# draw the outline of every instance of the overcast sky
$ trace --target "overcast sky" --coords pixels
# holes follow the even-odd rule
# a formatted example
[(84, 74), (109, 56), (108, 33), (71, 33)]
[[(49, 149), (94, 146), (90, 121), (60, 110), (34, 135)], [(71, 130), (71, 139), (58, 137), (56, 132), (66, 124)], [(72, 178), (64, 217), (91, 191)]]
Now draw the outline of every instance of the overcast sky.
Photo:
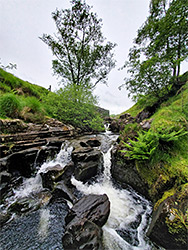
[[(56, 8), (60, 9), (69, 8), (70, 4), (69, 0), (0, 0), (0, 55), (1, 63), (5, 66), (11, 62), (17, 64), (17, 70), (11, 71), (10, 72), (22, 79), (47, 88), (52, 84), (52, 90), (59, 89), (58, 80), (52, 74), (51, 64), (52, 58), (51, 50), (39, 38), (44, 33), (52, 35), (55, 31), (55, 24), (52, 19), (51, 14)], [(100, 106), (104, 108), (109, 109), (111, 114), (118, 114), (126, 110), (134, 104), (131, 101), (127, 96), (127, 92), (124, 90), (119, 91), (118, 88), (123, 82), (123, 80), (126, 75), (126, 71), (119, 71), (118, 68), (122, 67), (127, 58), (129, 49), (132, 45), (138, 29), (143, 23), (148, 15), (149, 0), (86, 0), (86, 3), (93, 7), (93, 11), (97, 13), (98, 17), (102, 19), (103, 26), (102, 31), (107, 40), (116, 43), (115, 54), (115, 58), (117, 62), (117, 67), (110, 72), (108, 82), (108, 88), (106, 85), (98, 84), (95, 92), (99, 97)]]

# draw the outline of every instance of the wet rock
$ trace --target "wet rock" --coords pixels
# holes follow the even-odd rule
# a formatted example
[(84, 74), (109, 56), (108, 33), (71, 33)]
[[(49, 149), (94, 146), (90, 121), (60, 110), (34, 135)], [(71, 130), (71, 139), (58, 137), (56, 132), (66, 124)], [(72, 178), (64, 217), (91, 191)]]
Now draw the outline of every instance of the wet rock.
[(95, 149), (89, 149), (88, 151), (84, 150), (78, 151), (80, 150), (73, 151), (72, 158), (75, 165), (75, 170), (74, 174), (76, 179), (79, 180), (83, 181), (87, 181), (98, 174), (102, 171), (102, 165), (103, 159), (102, 154), (99, 150)]
[(8, 210), (10, 212), (15, 212), (19, 214), (28, 212), (29, 211), (33, 211), (38, 209), (43, 206), (48, 204), (52, 196), (50, 192), (45, 190), (37, 193), (33, 193), (26, 197), (19, 198), (9, 205)]
[(18, 173), (23, 176), (26, 177), (30, 177), (33, 170), (33, 164), (35, 160), (38, 150), (38, 148), (33, 148), (25, 150), (24, 150), (10, 155), (1, 159), (0, 164), (3, 169), (3, 165), (6, 165), (6, 170), (14, 175), (14, 174)]
[(66, 185), (64, 181), (61, 181), (56, 184), (52, 193), (53, 196), (53, 200), (55, 200), (59, 198), (63, 198), (70, 201), (70, 202), (75, 203), (76, 201), (76, 199), (74, 195), (73, 194), (72, 190)]
[(66, 225), (66, 230), (63, 236), (62, 241), (64, 249), (92, 249), (98, 250), (102, 249), (102, 231), (101, 227), (105, 224), (108, 218), (110, 211), (110, 203), (106, 195), (87, 195), (82, 198), (77, 202), (74, 205), (69, 211), (65, 219)]
[(147, 235), (152, 241), (168, 250), (175, 249), (187, 249), (188, 242), (187, 235), (187, 221), (186, 217), (188, 206), (188, 184), (184, 184), (186, 185), (182, 185), (182, 190), (178, 191), (173, 195), (169, 195), (169, 197), (162, 201), (158, 207), (153, 211), (152, 219)]
[(0, 199), (3, 199), (6, 194), (7, 194), (9, 190), (9, 186), (8, 183), (1, 183), (0, 186)]
[(44, 171), (46, 172), (42, 172), (40, 173), (42, 180), (42, 184), (43, 188), (47, 188), (51, 190), (53, 189), (54, 185), (54, 181), (61, 175), (63, 170), (60, 164), (58, 164), (54, 166), (50, 166)]
[(6, 183), (10, 182), (10, 180), (12, 176), (11, 174), (6, 171), (2, 171), (4, 172), (0, 172), (0, 183)]
[(72, 222), (68, 230), (65, 231), (65, 233), (62, 238), (63, 249), (66, 250), (76, 250), (80, 249), (97, 250), (102, 250), (102, 229), (94, 223), (86, 219), (80, 219), (75, 222)]
[(97, 147), (101, 145), (100, 141), (99, 140), (95, 138), (92, 138), (88, 140), (87, 139), (86, 144), (87, 144), (92, 147)]
[(133, 246), (137, 246), (139, 245), (138, 234), (137, 230), (135, 230), (130, 228), (127, 230), (117, 230), (117, 233), (127, 242), (131, 245)]
[(69, 187), (72, 187), (71, 182), (71, 178), (74, 172), (75, 168), (74, 164), (75, 163), (71, 162), (62, 168), (63, 167), (59, 164), (53, 165), (55, 166), (50, 166), (47, 168), (46, 168), (45, 172), (41, 172), (40, 174), (42, 178), (42, 184), (44, 188), (49, 188), (47, 189), (53, 190), (55, 183), (59, 181), (63, 180), (65, 184)]
[(78, 201), (74, 205), (69, 212), (66, 218), (65, 219), (67, 225), (72, 219), (77, 218), (85, 218), (93, 222), (97, 225), (101, 227), (105, 224), (108, 218), (110, 211), (110, 203), (108, 198), (106, 194), (102, 195), (97, 195), (92, 194), (85, 196)]
[(0, 229), (11, 217), (12, 216), (8, 213), (0, 213)]
[(113, 152), (112, 163), (111, 172), (113, 179), (117, 182), (124, 188), (126, 188), (128, 184), (129, 185), (138, 192), (148, 198), (150, 198), (149, 189), (147, 185), (141, 176), (136, 168), (135, 162), (132, 160), (121, 159), (121, 158), (116, 151)]
[(77, 164), (74, 175), (76, 176), (74, 177), (78, 180), (85, 182), (89, 181), (92, 177), (94, 177), (99, 173), (98, 169), (99, 165), (98, 162), (85, 162)]

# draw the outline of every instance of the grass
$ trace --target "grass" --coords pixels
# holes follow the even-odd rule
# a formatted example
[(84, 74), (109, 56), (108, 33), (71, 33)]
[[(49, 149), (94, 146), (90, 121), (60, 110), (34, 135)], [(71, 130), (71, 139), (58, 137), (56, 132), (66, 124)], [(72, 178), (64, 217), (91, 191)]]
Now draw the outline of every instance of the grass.
[[(167, 101), (163, 102), (153, 116), (148, 119), (152, 120), (150, 129), (147, 133), (158, 133), (158, 131), (167, 131), (166, 135), (168, 135), (182, 131), (182, 136), (177, 137), (175, 141), (163, 142), (159, 141), (159, 148), (152, 154), (150, 158), (144, 160), (135, 158), (137, 170), (148, 185), (150, 190), (150, 195), (155, 200), (159, 198), (164, 191), (173, 188), (174, 191), (180, 186), (188, 182), (188, 135), (184, 133), (188, 132), (188, 81), (174, 96), (170, 97)], [(134, 139), (131, 135), (138, 135), (138, 127), (134, 124), (127, 124), (121, 134), (121, 140), (132, 142), (128, 138)], [(124, 113), (129, 113), (133, 116), (136, 116), (146, 105), (141, 105), (143, 101), (140, 101)], [(140, 149), (142, 149), (143, 145), (140, 141)], [(131, 154), (125, 153), (126, 156)], [(153, 104), (153, 100), (149, 102)], [(134, 141), (133, 145), (137, 145)], [(175, 137), (171, 138), (175, 140)], [(141, 131), (140, 126), (139, 131)]]
[[(4, 113), (5, 108), (3, 106), (1, 101), (0, 104), (0, 118), (19, 118), (25, 121), (25, 122), (42, 123), (45, 121), (46, 117), (51, 117), (57, 119), (62, 122), (68, 124), (84, 129), (87, 131), (95, 130), (93, 131), (103, 131), (104, 127), (103, 124), (103, 120), (100, 113), (96, 110), (96, 100), (92, 93), (86, 89), (79, 89), (79, 92), (75, 90), (71, 84), (65, 88), (61, 90), (55, 92), (51, 92), (44, 88), (34, 84), (22, 80), (7, 72), (0, 68), (0, 95), (3, 99), (7, 94), (12, 96), (12, 100), (17, 100), (17, 103), (20, 108), (12, 112), (11, 109), (11, 104), (9, 101), (9, 105), (3, 105), (7, 107), (7, 109)], [(75, 102), (78, 98), (80, 102)], [(12, 113), (10, 115), (9, 109)]]
[(44, 95), (48, 94), (48, 90), (44, 88), (34, 84), (32, 84), (26, 81), (24, 81), (7, 72), (0, 68), (0, 94), (3, 94), (8, 92), (12, 92), (19, 95), (20, 94), (24, 95), (25, 96), (35, 96), (36, 98), (40, 98), (42, 94), (43, 95)]

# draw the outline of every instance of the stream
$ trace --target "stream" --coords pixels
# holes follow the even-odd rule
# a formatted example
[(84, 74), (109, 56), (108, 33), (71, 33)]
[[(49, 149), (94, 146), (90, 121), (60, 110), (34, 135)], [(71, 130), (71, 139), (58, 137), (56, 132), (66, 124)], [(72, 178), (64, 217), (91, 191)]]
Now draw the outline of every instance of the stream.
[[(28, 200), (28, 206), (40, 205), (38, 210), (27, 212), (28, 207), (25, 208), (27, 213), (20, 215), (14, 214), (8, 223), (2, 227), (0, 234), (0, 250), (24, 250), (29, 249), (54, 250), (63, 249), (61, 240), (65, 229), (64, 219), (68, 211), (69, 206), (71, 206), (70, 202), (63, 201), (58, 201), (53, 203), (48, 202), (51, 197), (47, 190), (43, 190), (40, 174), (45, 172), (51, 164), (59, 164), (62, 168), (71, 161), (71, 153), (73, 148), (70, 141), (64, 144), (55, 159), (46, 162), (41, 166), (37, 166), (35, 176), (29, 178), (25, 178), (23, 182), (17, 189), (13, 190), (13, 194), (7, 198), (7, 208), (13, 205), (17, 199), (21, 199)], [(122, 189), (112, 182), (110, 170), (111, 164), (111, 150), (118, 137), (107, 130), (105, 134), (96, 135), (101, 138), (100, 149), (103, 155), (104, 165), (104, 170), (97, 180), (91, 184), (83, 183), (72, 177), (71, 182), (81, 194), (107, 194), (110, 201), (110, 214), (106, 224), (103, 227), (103, 241), (105, 250), (152, 250), (157, 249), (145, 236), (149, 223), (152, 208), (150, 202), (135, 192), (132, 188)], [(6, 209), (6, 205), (2, 205), (1, 210)], [(34, 164), (36, 165), (36, 160)]]

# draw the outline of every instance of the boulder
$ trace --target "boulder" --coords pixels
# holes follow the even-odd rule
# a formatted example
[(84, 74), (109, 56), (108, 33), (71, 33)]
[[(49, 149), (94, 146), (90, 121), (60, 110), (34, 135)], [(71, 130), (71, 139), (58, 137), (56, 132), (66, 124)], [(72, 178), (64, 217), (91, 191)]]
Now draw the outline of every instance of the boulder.
[(61, 175), (63, 170), (60, 164), (57, 164), (53, 166), (49, 166), (46, 170), (45, 172), (41, 172), (40, 174), (42, 179), (42, 184), (43, 188), (47, 188), (51, 190), (53, 189), (54, 185), (54, 181)]
[(97, 225), (101, 227), (105, 224), (108, 218), (110, 211), (110, 203), (108, 198), (106, 194), (102, 195), (97, 195), (91, 194), (81, 198), (80, 200), (76, 202), (69, 212), (65, 219), (66, 224), (69, 224), (73, 219), (77, 217), (82, 219), (85, 218), (93, 222)]
[(62, 238), (63, 248), (65, 249), (83, 249), (98, 250), (102, 249), (102, 231), (101, 227), (105, 224), (108, 218), (110, 211), (110, 203), (108, 199), (107, 195), (96, 195), (93, 194), (82, 197), (79, 201), (77, 201), (74, 205), (69, 211), (65, 218), (66, 228), (65, 233)]
[(67, 230), (66, 231), (62, 238), (63, 249), (66, 250), (76, 250), (80, 249), (97, 250), (102, 250), (102, 229), (94, 223), (86, 219), (79, 219), (74, 222), (72, 222), (70, 226), (69, 224), (69, 229)]
[(53, 166), (49, 166), (46, 170), (45, 172), (41, 172), (40, 174), (42, 178), (42, 182), (43, 188), (47, 188), (51, 190), (53, 190), (55, 183), (59, 182), (59, 181), (63, 180), (65, 184), (69, 187), (72, 187), (71, 180), (71, 178), (74, 172), (75, 168), (74, 164), (75, 163), (71, 162), (62, 168), (63, 167), (59, 164), (57, 164)]
[(102, 169), (102, 165), (103, 159), (102, 154), (99, 149), (93, 148), (88, 148), (84, 147), (82, 148), (78, 148), (72, 152), (72, 159), (75, 165), (75, 170), (74, 174), (76, 179), (78, 180), (85, 181), (83, 182), (87, 181), (98, 174), (101, 173)]
[(188, 184), (184, 184), (179, 191), (175, 192), (175, 194), (168, 194), (169, 196), (166, 194), (163, 196), (168, 198), (162, 199), (158, 203), (161, 205), (155, 206), (150, 225), (147, 235), (152, 241), (163, 247), (168, 250), (175, 249), (187, 249), (188, 243), (187, 232), (188, 226), (187, 228), (188, 222), (187, 218), (188, 200)]
[(6, 183), (10, 182), (10, 180), (12, 176), (11, 174), (6, 171), (2, 171), (4, 172), (0, 172), (0, 183)]

